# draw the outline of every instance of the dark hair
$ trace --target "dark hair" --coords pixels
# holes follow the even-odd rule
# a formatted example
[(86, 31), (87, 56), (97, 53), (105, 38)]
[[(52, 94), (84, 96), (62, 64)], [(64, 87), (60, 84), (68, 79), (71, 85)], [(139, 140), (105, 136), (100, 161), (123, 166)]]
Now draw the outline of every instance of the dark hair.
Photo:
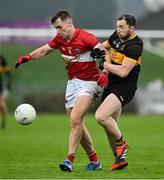
[(117, 20), (125, 20), (128, 25), (131, 26), (136, 26), (136, 20), (134, 16), (126, 14), (123, 15), (120, 16), (120, 18), (119, 16)]
[(56, 12), (54, 16), (53, 16), (51, 20), (51, 24), (54, 24), (59, 17), (60, 17), (62, 21), (67, 20), (65, 19), (71, 18), (71, 17), (70, 13), (64, 10), (59, 10), (61, 11)]

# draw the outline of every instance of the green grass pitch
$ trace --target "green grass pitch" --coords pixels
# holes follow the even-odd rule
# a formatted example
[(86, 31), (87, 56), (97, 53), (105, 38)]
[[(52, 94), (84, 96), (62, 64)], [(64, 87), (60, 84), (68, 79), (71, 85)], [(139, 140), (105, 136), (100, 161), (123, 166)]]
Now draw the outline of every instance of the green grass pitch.
[(74, 171), (70, 173), (61, 172), (58, 167), (59, 163), (64, 160), (67, 152), (67, 143), (69, 132), (69, 122), (65, 114), (38, 114), (36, 121), (32, 124), (27, 126), (23, 126), (16, 123), (12, 114), (10, 114), (7, 129), (3, 131), (0, 129), (0, 179), (129, 179), (127, 178), (144, 179), (146, 178), (151, 179), (164, 178), (164, 134), (164, 120), (162, 116), (150, 116), (128, 115), (122, 115), (119, 125), (125, 138), (127, 139), (130, 147), (128, 153), (129, 166), (127, 169), (120, 171), (109, 172), (109, 167), (113, 161), (113, 157), (107, 143), (107, 139), (102, 128), (96, 122), (93, 114), (88, 115), (85, 120), (93, 139), (96, 150), (101, 160), (102, 166), (102, 171), (87, 172), (83, 170), (85, 165), (89, 162), (82, 148), (80, 147), (77, 153), (77, 157), (74, 164)]

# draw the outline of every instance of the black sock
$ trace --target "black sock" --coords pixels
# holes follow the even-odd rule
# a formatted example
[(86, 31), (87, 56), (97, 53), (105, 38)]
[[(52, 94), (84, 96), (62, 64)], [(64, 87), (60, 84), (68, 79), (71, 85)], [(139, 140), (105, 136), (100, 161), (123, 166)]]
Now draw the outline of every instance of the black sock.
[(116, 140), (115, 145), (117, 146), (121, 146), (124, 142), (123, 137), (121, 135), (120, 139)]

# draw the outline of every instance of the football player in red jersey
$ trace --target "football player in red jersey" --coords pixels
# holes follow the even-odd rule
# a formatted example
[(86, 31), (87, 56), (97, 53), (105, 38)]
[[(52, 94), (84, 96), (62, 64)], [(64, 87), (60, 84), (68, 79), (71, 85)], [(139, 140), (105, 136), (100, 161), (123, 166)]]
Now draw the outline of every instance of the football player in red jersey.
[(73, 23), (71, 15), (66, 11), (59, 11), (51, 18), (51, 23), (57, 31), (57, 35), (47, 44), (33, 51), (29, 54), (24, 56), (19, 57), (16, 63), (15, 68), (16, 68), (23, 63), (28, 62), (32, 60), (40, 58), (52, 52), (58, 48), (65, 62), (68, 75), (68, 79), (66, 93), (65, 98), (66, 102), (65, 104), (66, 110), (70, 118), (71, 130), (69, 137), (69, 142), (68, 153), (65, 160), (59, 165), (60, 169), (67, 172), (67, 171), (71, 172), (73, 169), (73, 163), (79, 144), (81, 144), (89, 158), (90, 162), (85, 168), (87, 170), (97, 170), (101, 169), (101, 165), (98, 158), (95, 150), (93, 146), (92, 140), (86, 127), (84, 123), (84, 117), (91, 107), (95, 98), (101, 94), (102, 87), (106, 86), (108, 82), (108, 78), (103, 73), (99, 73), (96, 63), (95, 59), (90, 56), (91, 50), (100, 45), (99, 41), (97, 40), (95, 36), (85, 31), (75, 27)]

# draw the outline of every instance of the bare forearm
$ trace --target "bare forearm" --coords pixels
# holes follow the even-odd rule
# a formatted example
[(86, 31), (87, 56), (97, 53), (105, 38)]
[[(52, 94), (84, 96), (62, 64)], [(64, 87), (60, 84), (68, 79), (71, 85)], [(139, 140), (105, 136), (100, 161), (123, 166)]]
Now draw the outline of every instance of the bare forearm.
[(104, 69), (109, 72), (118, 76), (122, 78), (126, 77), (128, 74), (129, 73), (123, 65), (116, 65), (106, 62), (104, 64)]
[(37, 49), (36, 49), (29, 54), (31, 57), (31, 59), (37, 59), (42, 57), (50, 53), (50, 50), (46, 47), (48, 46), (43, 46), (41, 47)]

